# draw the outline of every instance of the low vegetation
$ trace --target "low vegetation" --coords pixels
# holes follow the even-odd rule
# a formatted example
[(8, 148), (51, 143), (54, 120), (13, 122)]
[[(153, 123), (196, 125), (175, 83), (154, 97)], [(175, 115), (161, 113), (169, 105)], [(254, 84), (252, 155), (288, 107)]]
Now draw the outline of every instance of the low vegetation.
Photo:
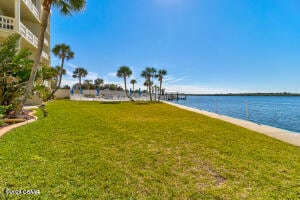
[[(300, 174), (300, 148), (279, 141), (228, 123), (183, 110), (168, 105), (147, 102), (125, 103), (112, 103), (56, 101), (47, 104), (48, 117), (43, 118), (40, 111), (38, 121), (14, 130), (0, 138), (0, 190), (11, 189), (39, 189), (41, 194), (37, 198), (46, 199), (298, 199), (300, 194), (299, 180)], [(0, 192), (0, 198), (5, 198), (5, 194)]]

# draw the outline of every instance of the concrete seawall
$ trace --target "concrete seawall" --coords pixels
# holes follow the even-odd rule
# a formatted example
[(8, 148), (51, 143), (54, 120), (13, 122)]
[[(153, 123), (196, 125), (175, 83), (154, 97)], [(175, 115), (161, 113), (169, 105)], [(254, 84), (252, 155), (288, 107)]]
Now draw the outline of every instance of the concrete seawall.
[(273, 127), (265, 125), (257, 124), (253, 122), (248, 121), (227, 116), (221, 115), (214, 113), (185, 106), (166, 101), (163, 101), (164, 103), (183, 109), (198, 113), (209, 117), (214, 118), (228, 122), (245, 128), (268, 136), (279, 140), (296, 146), (300, 147), (300, 133), (297, 133), (286, 130)]

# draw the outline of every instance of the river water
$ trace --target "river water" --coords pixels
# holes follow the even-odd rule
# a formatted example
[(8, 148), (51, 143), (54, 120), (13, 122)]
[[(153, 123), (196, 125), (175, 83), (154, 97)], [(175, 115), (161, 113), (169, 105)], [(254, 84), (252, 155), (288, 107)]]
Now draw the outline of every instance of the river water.
[(248, 120), (259, 124), (263, 124), (267, 125), (300, 133), (300, 97), (290, 97), (268, 96), (187, 96), (186, 100), (172, 101), (175, 103), (207, 111), (242, 119)]

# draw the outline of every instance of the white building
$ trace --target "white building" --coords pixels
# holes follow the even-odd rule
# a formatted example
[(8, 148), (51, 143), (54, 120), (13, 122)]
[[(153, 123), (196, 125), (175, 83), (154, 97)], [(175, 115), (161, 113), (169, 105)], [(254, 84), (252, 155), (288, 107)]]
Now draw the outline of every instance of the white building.
[[(28, 48), (32, 53), (32, 59), (33, 59), (37, 50), (38, 40), (38, 36), (40, 31), (41, 15), (42, 0), (0, 0), (0, 42), (4, 40), (8, 36), (13, 33), (18, 33), (22, 36), (21, 39), (20, 44), (22, 48)], [(41, 62), (45, 64), (50, 65), (50, 23), (49, 23), (45, 34), (44, 43), (44, 48), (42, 54)]]

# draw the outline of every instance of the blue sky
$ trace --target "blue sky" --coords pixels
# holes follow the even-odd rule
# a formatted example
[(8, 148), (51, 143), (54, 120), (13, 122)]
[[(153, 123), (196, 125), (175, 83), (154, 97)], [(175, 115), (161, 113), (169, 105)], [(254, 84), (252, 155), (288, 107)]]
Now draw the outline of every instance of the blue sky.
[[(130, 66), (134, 73), (132, 77), (138, 81), (138, 87), (144, 88), (143, 84), (144, 80), (140, 76), (141, 71), (147, 66), (166, 69), (168, 73), (164, 85), (167, 90), (174, 91), (197, 93), (262, 92), (300, 92), (300, 1), (294, 0), (164, 0), (87, 0), (87, 6), (84, 12), (75, 14), (71, 17), (61, 16), (54, 7), (52, 11), (51, 22), (51, 46), (63, 42), (70, 45), (76, 56), (65, 65), (68, 72), (63, 81), (64, 84), (72, 84), (77, 81), (70, 76), (75, 66), (85, 67), (89, 72), (87, 79), (103, 78), (106, 83), (115, 83), (123, 85), (122, 80), (115, 77), (116, 70), (122, 65)], [(61, 62), (52, 55), (52, 65), (55, 66)]]

